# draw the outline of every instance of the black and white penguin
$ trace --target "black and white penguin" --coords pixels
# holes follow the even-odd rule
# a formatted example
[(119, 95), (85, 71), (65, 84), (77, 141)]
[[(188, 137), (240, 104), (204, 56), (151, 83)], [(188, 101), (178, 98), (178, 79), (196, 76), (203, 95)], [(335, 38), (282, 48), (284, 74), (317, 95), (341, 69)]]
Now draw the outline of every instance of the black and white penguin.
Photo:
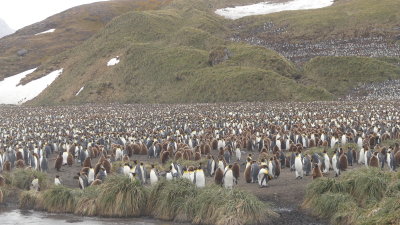
[(309, 176), (311, 173), (312, 168), (310, 156), (309, 158), (308, 154), (304, 154), (306, 155), (303, 158), (303, 171), (305, 172), (305, 176)]
[(40, 166), (41, 172), (47, 172), (48, 170), (48, 161), (45, 155), (42, 155), (41, 158), (40, 162)]
[(205, 187), (205, 175), (203, 170), (200, 165), (195, 172), (195, 173), (194, 177), (195, 176), (194, 180), (195, 178), (195, 183), (196, 187), (201, 188)]
[(358, 155), (359, 159), (358, 157), (358, 164), (365, 164), (365, 152), (363, 147), (361, 147), (361, 148)]
[[(323, 171), (321, 171), (325, 174), (328, 174), (329, 173), (330, 165), (330, 160), (329, 155), (328, 155), (326, 150), (324, 150), (323, 155), (323, 165), (324, 163)], [(320, 169), (319, 166), (318, 168)]]
[(253, 161), (251, 165), (251, 182), (253, 183), (257, 183), (258, 181), (258, 176), (260, 168), (257, 162), (256, 164), (256, 161)]
[(154, 164), (151, 165), (150, 176), (150, 184), (153, 185), (157, 183), (158, 181), (158, 173), (156, 168), (155, 168)]
[(229, 165), (227, 170), (225, 171), (223, 181), (224, 187), (228, 189), (232, 189), (235, 182), (235, 178), (233, 176), (232, 165)]
[(207, 167), (207, 172), (208, 176), (212, 177), (214, 174), (217, 166), (215, 161), (213, 157), (214, 156), (208, 155), (207, 158), (208, 158)]
[(386, 154), (387, 164), (390, 171), (396, 171), (394, 156), (394, 154), (390, 148)]
[(59, 176), (60, 175), (56, 175), (55, 179), (54, 180), (54, 184), (57, 186), (62, 185), (62, 182)]
[(337, 154), (337, 151), (335, 150), (333, 155), (332, 158), (332, 166), (335, 173), (335, 175), (336, 177), (340, 175), (339, 162)]
[(260, 170), (258, 174), (258, 183), (260, 188), (267, 187), (268, 187), (268, 181), (270, 180), (271, 176), (269, 173), (269, 171), (266, 165), (263, 165)]
[(296, 153), (295, 162), (295, 171), (296, 179), (302, 179), (303, 177), (303, 163), (302, 158), (300, 153)]

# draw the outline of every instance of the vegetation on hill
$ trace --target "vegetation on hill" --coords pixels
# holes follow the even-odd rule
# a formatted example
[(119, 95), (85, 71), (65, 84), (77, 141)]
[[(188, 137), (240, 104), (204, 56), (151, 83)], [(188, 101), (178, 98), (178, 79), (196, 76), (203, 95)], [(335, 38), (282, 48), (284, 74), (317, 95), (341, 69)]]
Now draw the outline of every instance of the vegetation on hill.
[[(13, 34), (0, 39), (0, 81), (4, 78), (39, 66), (49, 60), (54, 60), (54, 57), (63, 52), (77, 46), (104, 28), (104, 26), (114, 18), (127, 12), (133, 10), (145, 10), (156, 9), (167, 4), (172, 0), (115, 0), (113, 1), (100, 2), (87, 5), (78, 6), (50, 17), (42, 21), (28, 26), (19, 30)], [(56, 29), (53, 33), (38, 35), (34, 35), (50, 29)], [(22, 55), (16, 53), (21, 50), (26, 50), (26, 54)], [(51, 72), (54, 68), (48, 67), (46, 72)]]

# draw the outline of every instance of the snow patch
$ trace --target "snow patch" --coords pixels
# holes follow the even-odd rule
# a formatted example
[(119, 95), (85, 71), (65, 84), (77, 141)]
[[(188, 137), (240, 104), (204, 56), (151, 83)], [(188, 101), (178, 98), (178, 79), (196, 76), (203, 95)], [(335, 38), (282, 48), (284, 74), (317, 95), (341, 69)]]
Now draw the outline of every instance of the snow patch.
[(216, 10), (215, 13), (226, 18), (231, 19), (237, 19), (248, 16), (269, 14), (277, 12), (293, 10), (298, 10), (315, 9), (320, 8), (327, 7), (333, 4), (334, 0), (293, 0), (288, 2), (282, 3), (275, 3), (263, 2), (255, 4), (242, 6), (230, 7)]
[(24, 85), (18, 85), (23, 78), (30, 74), (34, 72), (37, 68), (28, 70), (19, 74), (6, 78), (2, 81), (0, 81), (0, 104), (21, 104), (34, 98), (37, 96), (55, 80), (62, 73), (63, 69), (57, 70), (50, 73), (45, 76), (30, 82)]
[(35, 36), (48, 33), (52, 33), (56, 30), (54, 29), (49, 29), (49, 30), (35, 34)]
[(119, 56), (116, 56), (118, 57), (113, 58), (108, 61), (107, 66), (113, 66), (119, 63), (120, 61)]
[(77, 96), (83, 91), (83, 90), (85, 86), (81, 87), (79, 91), (74, 95)]

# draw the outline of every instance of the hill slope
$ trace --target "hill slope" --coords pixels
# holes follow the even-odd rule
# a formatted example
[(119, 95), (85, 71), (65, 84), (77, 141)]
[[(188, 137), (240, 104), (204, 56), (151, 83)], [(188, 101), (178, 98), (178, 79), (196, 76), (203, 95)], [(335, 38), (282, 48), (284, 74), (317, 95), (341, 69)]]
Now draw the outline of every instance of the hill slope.
[[(243, 44), (234, 44), (226, 41), (222, 38), (229, 31), (223, 19), (209, 12), (205, 1), (176, 1), (171, 6), (161, 10), (141, 12), (129, 12), (115, 19), (102, 31), (66, 56), (67, 60), (58, 66), (64, 68), (64, 74), (31, 103), (45, 104), (95, 102), (171, 102), (206, 102), (272, 100), (299, 100), (328, 99), (332, 97), (329, 93), (323, 90), (298, 84), (293, 78), (298, 75), (298, 71), (294, 65), (275, 52), (264, 48), (250, 46)], [(120, 63), (112, 67), (106, 67), (107, 60), (119, 55)], [(35, 75), (44, 74), (39, 69)], [(83, 91), (75, 95), (83, 87)]]
[[(51, 71), (63, 68), (63, 74), (41, 94), (29, 103), (35, 105), (82, 103), (90, 102), (155, 103), (221, 102), (232, 101), (297, 101), (328, 100), (344, 95), (360, 84), (400, 78), (400, 66), (396, 48), (386, 48), (390, 45), (399, 46), (394, 40), (397, 34), (395, 29), (400, 19), (392, 8), (398, 5), (397, 0), (383, 0), (388, 4), (381, 6), (370, 0), (340, 0), (331, 7), (315, 10), (276, 13), (269, 15), (249, 17), (234, 21), (225, 19), (213, 13), (216, 8), (236, 4), (229, 1), (207, 0), (175, 0), (170, 4), (162, 6), (156, 10), (130, 11), (114, 18), (96, 33), (76, 47), (63, 52), (41, 64), (37, 70), (26, 78), (22, 83), (41, 77)], [(371, 45), (378, 52), (382, 49), (391, 50), (381, 55), (394, 57), (378, 58), (364, 57), (362, 49)], [(263, 47), (248, 45), (254, 44), (266, 46), (262, 40), (274, 42), (277, 52)], [(355, 44), (360, 44), (356, 50), (340, 56), (340, 50)], [(296, 57), (290, 57), (285, 53), (294, 53), (304, 56), (299, 62)], [(120, 63), (112, 66), (106, 64), (113, 58)], [(325, 50), (317, 53), (311, 46), (318, 46)], [(340, 49), (335, 53), (330, 52), (329, 48)], [(255, 0), (241, 0), (246, 3), (253, 3)], [(382, 14), (391, 17), (390, 22)], [(342, 40), (338, 46), (334, 40)], [(381, 40), (384, 45), (380, 45), (376, 40)], [(346, 15), (341, 12), (345, 9)]]
[[(115, 17), (132, 10), (141, 10), (154, 9), (169, 2), (169, 0), (115, 0), (113, 1), (101, 2), (85, 5), (75, 7), (50, 17), (45, 20), (21, 29), (11, 35), (0, 39), (0, 81), (4, 78), (39, 66), (48, 60), (67, 50), (77, 46), (102, 29), (109, 22)], [(45, 32), (55, 28), (54, 32), (39, 34)]]

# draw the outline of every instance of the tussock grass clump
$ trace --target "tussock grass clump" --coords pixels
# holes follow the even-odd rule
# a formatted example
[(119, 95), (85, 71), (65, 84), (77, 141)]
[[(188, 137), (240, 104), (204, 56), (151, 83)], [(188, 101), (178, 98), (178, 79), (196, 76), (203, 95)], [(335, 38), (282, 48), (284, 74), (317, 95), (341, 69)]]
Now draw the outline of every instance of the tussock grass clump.
[(329, 178), (324, 178), (315, 180), (308, 185), (306, 196), (303, 207), (308, 208), (317, 216), (328, 219), (334, 224), (399, 224), (400, 218), (399, 214), (400, 210), (400, 181), (397, 173), (384, 172), (377, 168), (363, 168), (353, 171), (351, 171), (337, 179)]
[[(186, 179), (180, 179), (173, 181), (161, 180), (153, 187), (149, 195), (149, 199), (147, 209), (148, 214), (158, 219), (167, 220), (174, 220), (177, 215), (181, 214), (179, 219), (182, 223), (185, 215), (183, 207), (185, 204), (185, 202), (196, 197), (198, 190), (193, 183)], [(190, 208), (186, 210), (190, 210)]]
[(29, 169), (16, 169), (13, 173), (11, 177), (11, 185), (24, 190), (29, 190), (30, 188), (31, 183), (35, 176), (39, 179), (39, 181), (40, 189), (43, 190), (47, 189), (49, 186), (47, 176), (46, 174), (35, 170)]
[(133, 183), (130, 178), (125, 176), (110, 176), (104, 184), (102, 185), (100, 190), (96, 199), (96, 206), (97, 214), (101, 216), (110, 217), (138, 217), (144, 214), (147, 201), (147, 192), (145, 188), (137, 181)]
[(41, 203), (42, 197), (40, 192), (34, 191), (24, 191), (20, 193), (19, 198), (19, 208), (22, 209), (30, 210), (33, 209), (41, 209)]
[(4, 195), (2, 190), (0, 187), (0, 204), (2, 204), (4, 200)]
[(268, 205), (261, 201), (253, 195), (247, 192), (238, 189), (228, 190), (218, 186), (214, 185), (209, 187), (202, 189), (193, 201), (195, 204), (195, 215), (192, 223), (197, 224), (235, 224), (239, 225), (246, 224), (262, 224), (266, 222), (269, 217), (278, 216), (269, 209)]
[(75, 208), (76, 204), (75, 196), (76, 194), (74, 190), (63, 186), (54, 186), (42, 193), (42, 201), (43, 209), (48, 212), (57, 213), (73, 213)]
[(100, 186), (91, 186), (89, 187), (84, 189), (77, 199), (77, 201), (74, 213), (75, 214), (83, 216), (96, 216), (97, 214), (96, 200), (100, 189)]

